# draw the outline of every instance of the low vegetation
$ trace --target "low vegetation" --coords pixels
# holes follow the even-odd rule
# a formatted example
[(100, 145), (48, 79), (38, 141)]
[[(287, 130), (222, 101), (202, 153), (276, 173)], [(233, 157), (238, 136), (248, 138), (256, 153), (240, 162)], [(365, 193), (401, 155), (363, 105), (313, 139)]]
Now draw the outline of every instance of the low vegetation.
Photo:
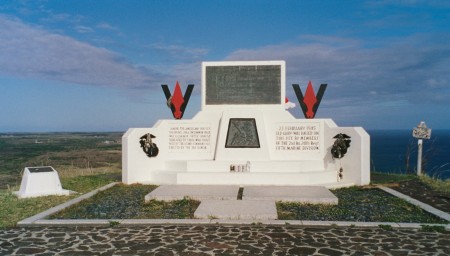
[(121, 161), (121, 139), (122, 133), (40, 133), (36, 134), (26, 133), (14, 133), (12, 134), (0, 134), (0, 228), (14, 226), (18, 221), (36, 214), (73, 198), (79, 195), (61, 196), (53, 196), (25, 199), (19, 199), (11, 192), (19, 190), (24, 168), (34, 166), (53, 166), (58, 172), (63, 188), (81, 193), (85, 193), (114, 181), (120, 181)]
[(277, 204), (278, 215), (279, 219), (294, 220), (333, 221), (381, 222), (427, 223), (447, 223), (446, 221), (424, 211), (420, 208), (410, 204), (405, 201), (376, 188), (353, 187), (347, 188), (336, 189), (332, 191), (339, 199), (339, 205), (317, 205), (296, 203), (282, 202)]
[(406, 174), (385, 173), (376, 172), (372, 172), (371, 175), (371, 184), (377, 185), (378, 184), (397, 183), (403, 181), (414, 179), (418, 178), (417, 177), (416, 175)]
[(0, 134), (0, 191), (7, 190), (20, 185), (22, 174), (24, 167), (37, 166), (53, 166), (58, 172), (60, 177), (71, 177), (100, 174), (105, 173), (116, 173), (121, 171), (121, 139), (122, 133), (44, 133), (40, 134), (20, 133), (12, 134)]
[(200, 202), (186, 198), (182, 200), (168, 202), (152, 200), (144, 204), (144, 197), (158, 186), (151, 185), (117, 185), (110, 189), (100, 192), (91, 198), (84, 201), (78, 204), (68, 208), (50, 217), (52, 219), (155, 219), (189, 219), (194, 218), (194, 213)]
[[(412, 205), (381, 190), (374, 188), (352, 187), (339, 189), (331, 191), (339, 198), (339, 205), (318, 205), (282, 202), (277, 202), (277, 207), (279, 219), (288, 220), (346, 221), (369, 222), (403, 222), (426, 223), (447, 223), (447, 222)], [(157, 186), (145, 185), (119, 185), (99, 193), (93, 197), (50, 217), (54, 219), (149, 219), (178, 219), (193, 218), (194, 213), (200, 202), (186, 198), (182, 200), (167, 202), (153, 200), (144, 204), (144, 197)]]
[[(78, 196), (80, 194), (67, 196), (50, 196), (35, 198), (18, 199), (13, 193), (14, 190), (18, 190), (20, 188), (16, 187), (12, 189), (0, 191), (0, 228), (15, 226), (17, 222), (53, 207)], [(63, 188), (81, 193), (85, 193), (115, 181), (118, 181), (118, 173), (114, 174), (102, 174), (86, 176), (82, 176), (74, 178), (63, 178), (61, 181)]]
[[(58, 133), (54, 134), (0, 134), (0, 228), (13, 227), (18, 221), (36, 214), (73, 198), (79, 195), (61, 196), (54, 196), (26, 199), (19, 199), (11, 192), (19, 190), (21, 174), (25, 166), (53, 166), (59, 173), (64, 188), (81, 193), (85, 193), (115, 181), (121, 181), (121, 133)], [(411, 222), (428, 223), (447, 223), (442, 220), (425, 212), (418, 208), (371, 186), (337, 189), (333, 191), (339, 199), (339, 206), (323, 205), (312, 205), (293, 203), (277, 203), (279, 219), (291, 220), (293, 219), (310, 220), (350, 221)], [(52, 216), (50, 218), (79, 219), (117, 219), (134, 218), (179, 219), (192, 218), (199, 202), (187, 198), (173, 202), (151, 201), (144, 204), (144, 196), (157, 187), (149, 185), (119, 185), (99, 193), (93, 197)], [(413, 175), (403, 175), (375, 173), (371, 177), (372, 185), (397, 183), (418, 178)], [(450, 181), (441, 181), (424, 176), (419, 179), (433, 189), (442, 193), (450, 193)], [(422, 227), (425, 230), (437, 230), (442, 228), (430, 225)], [(112, 227), (118, 223), (111, 222)]]
[(408, 174), (378, 173), (374, 172), (376, 173), (371, 173), (371, 184), (377, 185), (378, 184), (388, 184), (397, 183), (410, 180), (417, 179), (430, 187), (434, 190), (438, 192), (446, 193), (450, 193), (450, 179), (444, 180), (438, 179), (424, 175), (420, 176)]
[(450, 194), (450, 179), (445, 180), (445, 181), (437, 179), (432, 178), (427, 176), (421, 176), (420, 179), (421, 181), (432, 188), (438, 192), (443, 193)]
[[(279, 219), (288, 220), (312, 220), (345, 221), (399, 222), (413, 222), (435, 224), (448, 223), (418, 208), (369, 185), (368, 187), (356, 187), (337, 189), (332, 191), (339, 199), (339, 205), (316, 205), (281, 202), (277, 203)], [(157, 187), (152, 185), (117, 185), (110, 189), (100, 192), (95, 196), (54, 215), (49, 218), (56, 219), (138, 219), (142, 218), (157, 219), (177, 219), (194, 218), (193, 214), (200, 202), (186, 198), (182, 200), (167, 202), (153, 200), (144, 204), (144, 196)], [(14, 226), (17, 221), (38, 213), (70, 199), (75, 196), (55, 196), (27, 199), (18, 199), (9, 191), (0, 193), (0, 200), (3, 207), (0, 210), (0, 227), (7, 227)], [(62, 179), (63, 187), (83, 193), (90, 191), (114, 181), (119, 181), (120, 173), (115, 174), (104, 174), (74, 177)]]

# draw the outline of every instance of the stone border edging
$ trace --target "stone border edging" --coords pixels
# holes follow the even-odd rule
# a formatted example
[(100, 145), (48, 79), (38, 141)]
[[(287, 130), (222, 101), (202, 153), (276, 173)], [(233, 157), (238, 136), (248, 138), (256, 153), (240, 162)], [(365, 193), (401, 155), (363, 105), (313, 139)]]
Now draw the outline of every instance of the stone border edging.
[(450, 214), (447, 213), (437, 209), (427, 204), (421, 202), (390, 188), (383, 186), (379, 186), (377, 187), (388, 193), (395, 196), (405, 200), (410, 203), (417, 206), (430, 213), (448, 221), (450, 221)]
[[(22, 227), (31, 226), (112, 226), (119, 225), (127, 226), (150, 225), (199, 225), (213, 225), (217, 224), (234, 225), (287, 225), (311, 227), (313, 226), (320, 227), (328, 227), (332, 226), (345, 227), (372, 227), (389, 226), (393, 228), (402, 228), (419, 229), (423, 226), (443, 226), (446, 230), (450, 230), (450, 224), (413, 223), (377, 222), (359, 222), (337, 221), (317, 221), (295, 220), (245, 220), (223, 219), (71, 219), (67, 220), (57, 219), (43, 219), (46, 217), (81, 201), (91, 197), (101, 191), (111, 188), (121, 182), (114, 182), (76, 198), (28, 218), (18, 222), (17, 225)], [(406, 200), (412, 204), (416, 205), (427, 211), (444, 219), (450, 222), (450, 215), (392, 189), (382, 186), (377, 186), (381, 189), (395, 196)]]
[(450, 224), (406, 223), (384, 222), (357, 222), (335, 221), (313, 221), (291, 220), (243, 220), (221, 219), (95, 219), (81, 220), (83, 219), (61, 220), (52, 220), (42, 219), (23, 226), (116, 226), (114, 225), (127, 226), (154, 225), (270, 225), (287, 226), (322, 227), (330, 227), (334, 226), (341, 227), (378, 228), (384, 226), (389, 226), (393, 228), (420, 229), (424, 226), (443, 226), (446, 230), (450, 230)]
[(45, 211), (25, 219), (18, 222), (17, 221), (17, 226), (20, 226), (31, 225), (37, 221), (38, 221), (48, 216), (79, 202), (86, 199), (91, 197), (99, 192), (110, 188), (114, 186), (120, 182), (114, 182), (97, 189), (82, 195), (78, 197), (61, 204), (51, 208)]

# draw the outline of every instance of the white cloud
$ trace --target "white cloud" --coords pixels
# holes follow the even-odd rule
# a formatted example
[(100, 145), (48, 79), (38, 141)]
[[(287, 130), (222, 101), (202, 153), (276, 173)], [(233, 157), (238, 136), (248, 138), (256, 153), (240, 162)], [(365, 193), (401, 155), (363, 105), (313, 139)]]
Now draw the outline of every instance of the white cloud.
[(95, 31), (90, 27), (78, 25), (79, 26), (75, 26), (75, 30), (80, 33), (91, 33)]
[(155, 43), (150, 46), (152, 49), (163, 52), (170, 55), (173, 58), (180, 60), (180, 59), (189, 60), (197, 60), (203, 58), (209, 51), (208, 49), (202, 48), (190, 48), (185, 46), (179, 45), (167, 45), (160, 43)]
[(117, 28), (108, 23), (104, 22), (97, 24), (97, 26), (96, 27), (101, 29), (110, 30), (117, 30)]
[(159, 75), (148, 69), (134, 66), (115, 53), (103, 48), (96, 47), (69, 37), (49, 32), (45, 30), (22, 23), (20, 20), (8, 18), (0, 15), (0, 68), (0, 72), (10, 75), (39, 79), (53, 80), (88, 85), (114, 86), (119, 87), (142, 88), (153, 86), (153, 82), (160, 80)]
[[(308, 43), (290, 43), (266, 46), (256, 49), (240, 49), (230, 54), (226, 60), (285, 60), (287, 64), (287, 90), (291, 89), (289, 83), (307, 84), (310, 79), (316, 87), (321, 83), (328, 83), (328, 94), (334, 94), (330, 97), (341, 99), (352, 105), (362, 104), (372, 101), (396, 101), (400, 99), (405, 99), (412, 104), (416, 104), (419, 97), (421, 103), (433, 103), (450, 104), (450, 101), (441, 100), (443, 94), (449, 95), (450, 85), (450, 74), (447, 70), (450, 65), (450, 46), (444, 44), (440, 45), (432, 42), (444, 42), (431, 36), (420, 35), (406, 38), (399, 38), (376, 48), (365, 48), (359, 43), (345, 39), (335, 40), (331, 37), (328, 42), (322, 38), (315, 42), (310, 40), (315, 37), (308, 37)], [(347, 41), (352, 43), (338, 43)]]
[[(448, 108), (450, 104), (450, 73), (448, 69), (450, 65), (450, 45), (439, 42), (448, 42), (448, 35), (418, 35), (405, 38), (387, 39), (386, 43), (379, 43), (377, 48), (365, 48), (362, 43), (351, 40), (346, 44), (346, 39), (336, 40), (329, 38), (329, 42), (323, 38), (316, 40), (312, 37), (308, 37), (306, 42), (271, 45), (255, 49), (240, 49), (230, 54), (225, 60), (285, 60), (287, 68), (286, 88), (288, 97), (296, 103), (296, 99), (291, 84), (298, 83), (304, 91), (310, 79), (317, 90), (321, 83), (329, 84), (317, 114), (317, 118), (333, 118), (339, 125), (350, 126), (360, 126), (380, 129), (391, 128), (408, 128), (408, 122), (415, 123), (419, 119), (426, 119), (433, 123), (444, 127), (448, 121)], [(292, 111), (299, 118), (304, 117), (299, 109)]]

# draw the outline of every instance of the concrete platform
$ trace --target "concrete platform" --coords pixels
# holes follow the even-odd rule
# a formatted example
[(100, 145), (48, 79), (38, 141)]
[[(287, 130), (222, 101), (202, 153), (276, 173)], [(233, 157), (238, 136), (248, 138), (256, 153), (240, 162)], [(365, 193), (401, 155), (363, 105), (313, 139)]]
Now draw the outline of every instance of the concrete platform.
[(277, 219), (277, 213), (276, 208), (275, 201), (253, 201), (231, 200), (206, 200), (201, 202), (194, 214), (194, 218), (207, 219), (221, 219), (244, 220), (273, 220)]
[(192, 185), (228, 185), (251, 186), (275, 186), (311, 186), (312, 184), (316, 186), (324, 186), (324, 184), (330, 184), (337, 185), (336, 180), (336, 171), (334, 170), (329, 171), (323, 170), (313, 170), (315, 171), (299, 172), (294, 172), (290, 171), (286, 172), (239, 172), (195, 172), (191, 171), (187, 172), (181, 172), (176, 175), (176, 180), (177, 184)]
[(147, 195), (145, 197), (145, 202), (152, 200), (160, 200), (165, 201), (180, 200), (184, 198), (184, 197), (188, 197), (192, 199), (201, 201), (206, 200), (237, 200), (239, 190), (239, 186), (231, 185), (166, 185), (162, 185), (157, 188)]
[(243, 191), (243, 195), (242, 200), (266, 200), (275, 201), (296, 202), (316, 204), (338, 204), (338, 198), (325, 187), (315, 186), (246, 186)]

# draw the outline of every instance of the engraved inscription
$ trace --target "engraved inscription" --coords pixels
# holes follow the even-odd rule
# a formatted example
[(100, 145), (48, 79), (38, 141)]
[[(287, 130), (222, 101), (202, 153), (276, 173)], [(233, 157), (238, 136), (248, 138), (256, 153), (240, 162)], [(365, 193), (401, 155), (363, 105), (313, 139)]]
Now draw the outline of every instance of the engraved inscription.
[(281, 104), (281, 65), (244, 65), (242, 66), (210, 66), (206, 67), (206, 95), (205, 104), (210, 105), (237, 104), (237, 105), (252, 104)]
[(256, 124), (255, 118), (230, 118), (229, 123), (225, 148), (259, 148), (260, 146), (258, 134)]
[(211, 128), (209, 124), (171, 124), (169, 127), (169, 152), (210, 152), (211, 148)]
[(292, 124), (286, 123), (279, 125), (275, 132), (275, 151), (288, 151), (311, 152), (319, 152), (321, 147), (320, 142), (320, 123), (296, 124)]

